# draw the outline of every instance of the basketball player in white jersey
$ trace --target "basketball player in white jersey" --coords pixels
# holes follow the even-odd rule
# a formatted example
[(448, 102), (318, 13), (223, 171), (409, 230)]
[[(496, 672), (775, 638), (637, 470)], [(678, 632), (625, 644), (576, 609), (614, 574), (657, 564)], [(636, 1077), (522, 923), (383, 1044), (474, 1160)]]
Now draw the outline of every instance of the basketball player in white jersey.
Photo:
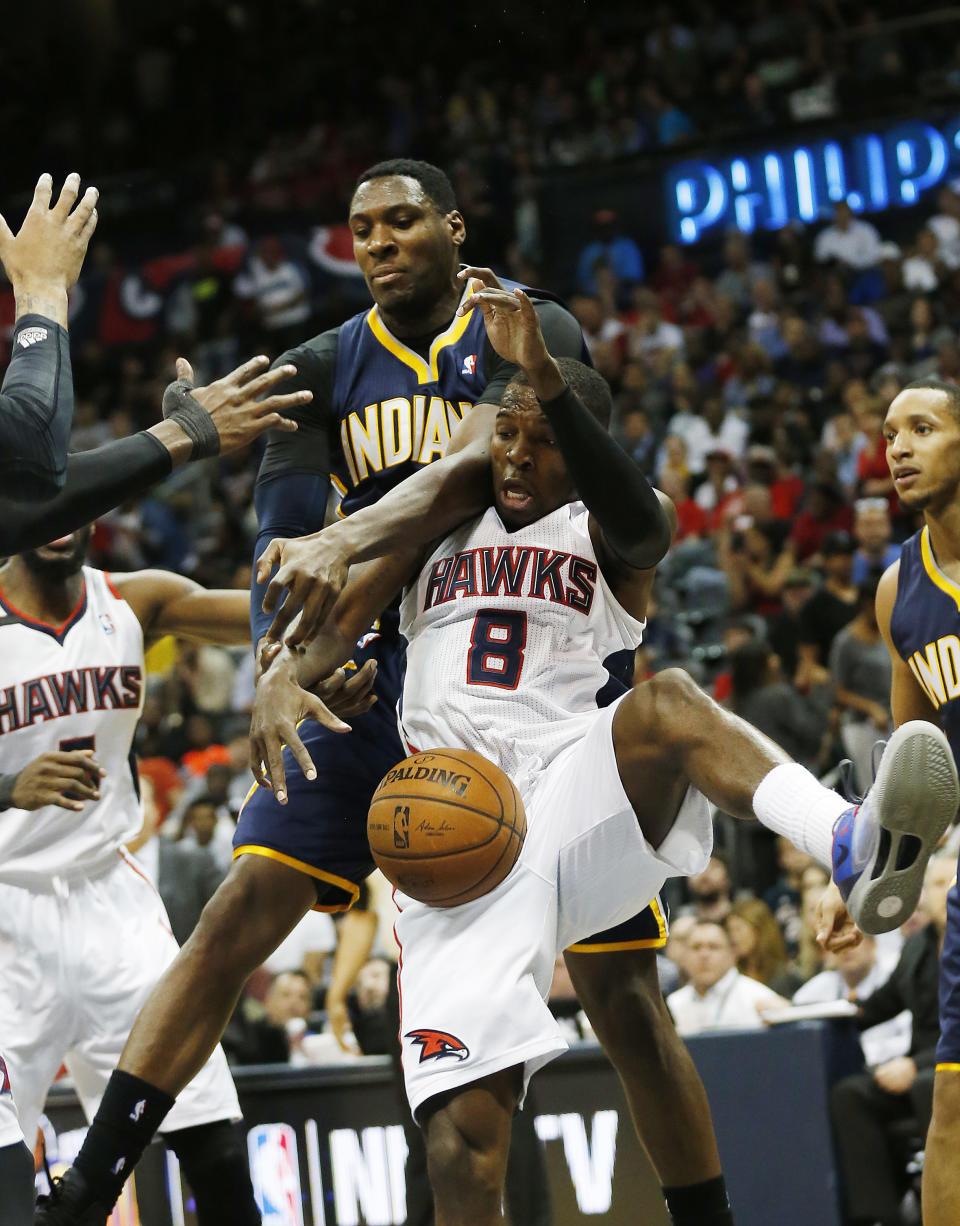
[[(140, 1006), (177, 949), (159, 894), (123, 845), (138, 831), (142, 820), (131, 744), (143, 702), (145, 645), (167, 633), (208, 643), (249, 643), (248, 599), (245, 592), (205, 591), (188, 579), (168, 572), (147, 571), (111, 577), (82, 564), (91, 529), (84, 528), (41, 548), (18, 555), (0, 569), (0, 831), (0, 1034), (4, 1035), (6, 1068), (0, 1065), (0, 1144), (19, 1135), (8, 1089), (12, 1079), (24, 1135), (34, 1137), (46, 1092), (65, 1060), (86, 1114), (92, 1118)], [(231, 1123), (241, 1115), (223, 1051), (218, 1048), (164, 1121), (166, 1141), (179, 1156), (196, 1197), (199, 1222), (236, 1226), (259, 1221), (242, 1146)], [(107, 1214), (93, 1211), (82, 1221), (104, 1223)]]
[[(758, 733), (711, 702), (685, 673), (670, 669), (597, 710), (608, 655), (639, 644), (652, 573), (634, 560), (649, 519), (649, 486), (605, 432), (610, 393), (598, 374), (571, 360), (549, 358), (527, 296), (487, 289), (467, 303), (483, 307), (494, 347), (524, 371), (504, 394), (491, 446), (494, 506), (433, 547), (404, 599), (401, 615), (409, 653), (399, 724), (412, 752), (450, 745), (479, 750), (511, 774), (524, 799), (529, 829), (518, 863), (503, 883), (486, 896), (451, 910), (436, 910), (398, 893), (404, 1074), (410, 1103), (425, 1131), (438, 1226), (484, 1226), (498, 1220), (511, 1118), (530, 1075), (566, 1047), (545, 1002), (556, 954), (586, 934), (614, 925), (650, 900), (668, 875), (696, 873), (708, 859), (712, 836), (708, 799), (727, 813), (761, 820), (834, 869), (854, 916), (877, 931), (913, 907), (927, 856), (955, 810), (960, 793), (945, 739), (928, 724), (909, 724), (891, 740), (870, 796), (857, 812)], [(918, 845), (910, 869), (897, 868), (905, 820)], [(398, 558), (383, 564), (381, 600), (397, 575)], [(336, 607), (353, 615), (350, 583)], [(358, 625), (337, 626), (346, 650)], [(267, 687), (260, 700), (281, 703), (280, 691)]]

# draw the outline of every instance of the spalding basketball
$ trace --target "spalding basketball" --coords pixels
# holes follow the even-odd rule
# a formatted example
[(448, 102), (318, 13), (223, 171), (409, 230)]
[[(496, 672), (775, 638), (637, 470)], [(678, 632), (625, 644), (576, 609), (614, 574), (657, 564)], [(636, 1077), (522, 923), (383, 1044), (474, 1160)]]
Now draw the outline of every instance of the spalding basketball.
[(526, 833), (526, 819), (520, 796), (506, 773), (481, 755), (467, 750), (438, 749), (408, 757), (387, 773), (377, 787), (368, 813), (367, 832), (374, 860), (388, 879), (402, 892), (422, 902), (439, 907), (453, 907), (485, 895), (503, 881), (518, 858)]

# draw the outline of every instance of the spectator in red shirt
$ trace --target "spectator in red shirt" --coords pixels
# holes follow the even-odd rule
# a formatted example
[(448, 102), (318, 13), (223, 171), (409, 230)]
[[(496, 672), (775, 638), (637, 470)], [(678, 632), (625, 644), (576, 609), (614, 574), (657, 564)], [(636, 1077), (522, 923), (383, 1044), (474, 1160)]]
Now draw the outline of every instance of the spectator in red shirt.
[(852, 515), (850, 506), (845, 504), (842, 492), (834, 483), (827, 481), (818, 481), (811, 487), (806, 508), (794, 520), (791, 536), (797, 560), (802, 563), (818, 554), (826, 536), (836, 532), (849, 532), (852, 527)]

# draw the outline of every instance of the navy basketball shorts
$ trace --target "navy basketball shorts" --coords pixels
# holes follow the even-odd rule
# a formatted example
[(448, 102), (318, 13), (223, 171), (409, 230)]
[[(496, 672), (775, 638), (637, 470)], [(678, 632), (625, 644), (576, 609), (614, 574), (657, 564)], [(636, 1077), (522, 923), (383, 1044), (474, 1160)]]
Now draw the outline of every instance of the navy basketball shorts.
[(960, 1072), (960, 888), (955, 878), (947, 898), (947, 923), (941, 958), (939, 987), (940, 1037), (936, 1054), (936, 1070)]
[[(315, 878), (318, 910), (332, 912), (348, 910), (358, 899), (362, 882), (375, 869), (366, 836), (367, 815), (374, 791), (386, 772), (408, 755), (399, 735), (395, 710), (402, 688), (406, 653), (392, 636), (366, 635), (353, 655), (357, 668), (373, 657), (379, 665), (373, 691), (378, 698), (371, 710), (351, 721), (351, 733), (336, 733), (313, 721), (305, 721), (298, 730), (317, 770), (317, 779), (308, 782), (288, 748), (283, 750), (288, 799), (285, 805), (279, 804), (270, 790), (255, 785), (242, 806), (234, 837), (234, 857), (251, 854), (278, 860)], [(667, 939), (666, 912), (657, 899), (636, 916), (573, 947), (576, 952), (595, 953), (644, 948), (663, 948)]]

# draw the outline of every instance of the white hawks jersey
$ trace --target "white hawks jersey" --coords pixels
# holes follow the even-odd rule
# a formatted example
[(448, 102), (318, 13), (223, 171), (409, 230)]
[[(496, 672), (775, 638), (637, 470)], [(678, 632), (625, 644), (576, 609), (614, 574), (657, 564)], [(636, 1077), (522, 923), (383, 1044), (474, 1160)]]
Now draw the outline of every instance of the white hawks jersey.
[(45, 752), (90, 748), (106, 773), (100, 783), (101, 799), (76, 812), (50, 805), (33, 811), (11, 808), (0, 813), (0, 882), (27, 887), (49, 887), (53, 877), (68, 879), (92, 873), (116, 861), (116, 848), (140, 829), (141, 815), (131, 755), (132, 740), (143, 702), (144, 654), (142, 627), (133, 611), (113, 587), (106, 573), (83, 567), (84, 592), (76, 609), (62, 626), (51, 626), (28, 618), (10, 605), (0, 589), (0, 772), (14, 773)]
[(401, 605), (401, 631), (408, 640), (406, 673), (401, 706), (401, 728), (410, 748), (461, 747), (476, 750), (498, 764), (522, 790), (543, 766), (585, 734), (584, 721), (598, 710), (598, 695), (611, 676), (603, 663), (611, 654), (638, 647), (645, 626), (620, 606), (602, 575), (588, 531), (588, 512), (581, 502), (565, 505), (527, 527), (508, 532), (495, 508), (453, 532), (432, 553)]

